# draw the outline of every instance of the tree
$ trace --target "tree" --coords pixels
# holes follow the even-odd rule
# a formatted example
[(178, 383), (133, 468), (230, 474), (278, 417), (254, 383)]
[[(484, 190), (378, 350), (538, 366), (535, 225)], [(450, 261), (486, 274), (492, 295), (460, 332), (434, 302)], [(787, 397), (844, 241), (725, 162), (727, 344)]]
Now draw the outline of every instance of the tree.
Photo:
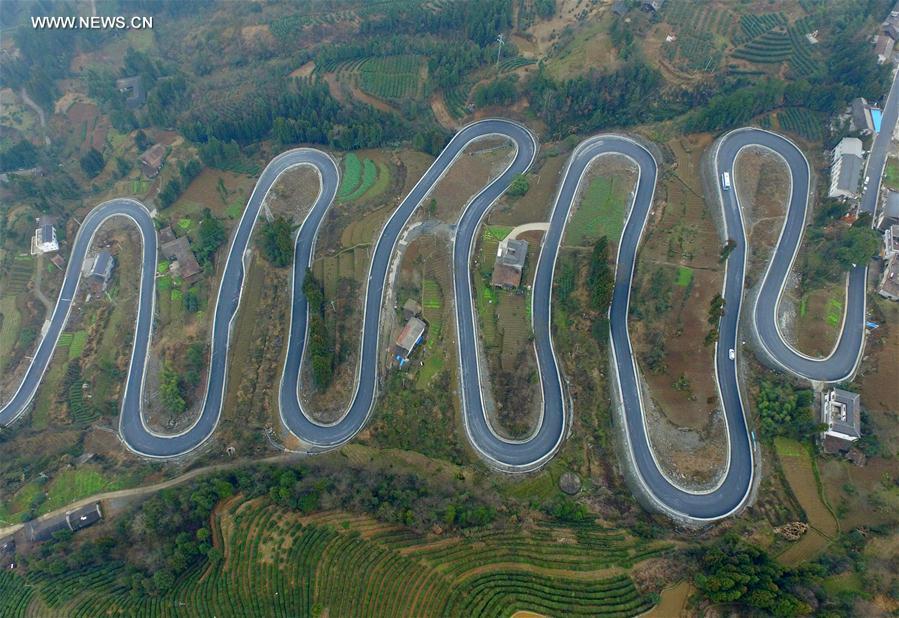
[(135, 133), (134, 140), (135, 144), (139, 151), (142, 152), (146, 150), (150, 145), (150, 141), (146, 134), (145, 134), (143, 130), (139, 130)]
[(262, 251), (267, 260), (276, 267), (284, 267), (291, 264), (293, 256), (293, 227), (289, 221), (282, 216), (278, 216), (270, 223), (264, 223), (261, 230), (261, 241)]
[(224, 243), (227, 238), (227, 233), (224, 225), (220, 220), (213, 216), (211, 212), (208, 208), (204, 208), (203, 212), (203, 216), (198, 227), (197, 240), (194, 251), (198, 261), (205, 263), (209, 262), (219, 247)]
[(83, 171), (89, 178), (93, 178), (99, 175), (105, 167), (105, 161), (103, 155), (95, 149), (91, 148), (80, 160), (80, 165)]
[(314, 276), (311, 270), (307, 268), (304, 277), (302, 289), (307, 302), (309, 321), (308, 339), (306, 343), (311, 364), (314, 384), (320, 389), (326, 388), (331, 382), (333, 378), (334, 360), (334, 352), (331, 334), (324, 319), (325, 301), (323, 286)]
[(26, 140), (22, 140), (11, 146), (0, 150), (0, 171), (9, 171), (30, 168), (34, 166), (37, 161), (38, 155), (38, 151), (30, 141)]
[(796, 389), (787, 383), (765, 380), (760, 383), (755, 405), (760, 417), (760, 432), (763, 438), (772, 438), (782, 435), (802, 440), (811, 437), (819, 428), (813, 417), (812, 406), (814, 399), (813, 391), (806, 389)]
[(524, 174), (518, 174), (513, 179), (506, 193), (511, 196), (522, 196), (526, 194), (529, 189), (529, 182), (527, 178)]
[(501, 78), (477, 87), (474, 93), (474, 102), (476, 106), (480, 108), (492, 105), (508, 105), (512, 103), (517, 99), (518, 95), (516, 87), (516, 81), (517, 77), (509, 77)]
[(179, 414), (185, 411), (187, 406), (181, 391), (181, 380), (178, 372), (176, 372), (170, 363), (165, 362), (160, 373), (160, 380), (159, 389), (160, 399), (165, 407), (172, 413)]
[(605, 313), (608, 309), (611, 302), (614, 289), (614, 274), (608, 263), (608, 239), (604, 235), (595, 243), (592, 254), (588, 276), (588, 287), (590, 295), (590, 305), (594, 311)]
[(800, 579), (801, 572), (786, 569), (773, 560), (762, 550), (743, 542), (733, 533), (728, 533), (719, 543), (701, 551), (699, 562), (701, 570), (695, 577), (694, 582), (700, 592), (712, 603), (737, 604), (761, 611), (769, 615), (790, 617), (810, 613), (811, 607), (788, 589)]

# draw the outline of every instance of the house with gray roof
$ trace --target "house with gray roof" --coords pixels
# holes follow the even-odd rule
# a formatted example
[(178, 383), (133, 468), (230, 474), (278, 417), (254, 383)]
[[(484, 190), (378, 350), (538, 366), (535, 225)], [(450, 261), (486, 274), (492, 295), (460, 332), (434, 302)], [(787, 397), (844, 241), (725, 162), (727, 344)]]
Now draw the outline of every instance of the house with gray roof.
[(104, 250), (96, 254), (93, 259), (89, 261), (88, 280), (92, 287), (96, 287), (101, 290), (105, 290), (111, 276), (114, 264), (114, 258), (109, 252)]
[(35, 232), (32, 245), (32, 254), (41, 254), (55, 252), (59, 250), (59, 246), (56, 231), (53, 225), (49, 223), (40, 223)]
[(871, 114), (871, 107), (865, 98), (859, 97), (851, 101), (850, 108), (850, 113), (852, 129), (865, 135), (870, 134), (874, 132), (874, 123)]
[(825, 392), (822, 398), (821, 417), (821, 422), (827, 426), (823, 436), (825, 447), (829, 452), (836, 452), (848, 450), (857, 439), (861, 438), (861, 414), (860, 395), (842, 389), (834, 388), (829, 391)]
[(130, 109), (136, 109), (142, 106), (146, 100), (146, 93), (143, 88), (140, 75), (131, 77), (117, 79), (116, 86), (120, 93), (126, 95), (126, 106)]
[(518, 288), (520, 285), (528, 248), (528, 244), (525, 240), (513, 239), (505, 239), (499, 243), (498, 250), (491, 279), (492, 286), (510, 290)]
[(848, 137), (842, 139), (833, 151), (831, 170), (831, 181), (828, 193), (829, 197), (857, 198), (859, 194), (859, 185), (864, 162), (864, 153), (861, 140), (857, 138)]
[(885, 231), (894, 225), (899, 224), (899, 192), (890, 190), (888, 191), (878, 216), (877, 227), (880, 230)]

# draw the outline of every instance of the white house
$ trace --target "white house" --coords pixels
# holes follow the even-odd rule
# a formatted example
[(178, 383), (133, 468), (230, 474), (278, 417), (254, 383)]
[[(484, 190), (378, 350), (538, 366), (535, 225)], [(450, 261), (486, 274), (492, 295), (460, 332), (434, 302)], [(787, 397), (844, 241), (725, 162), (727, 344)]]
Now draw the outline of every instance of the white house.
[(59, 250), (59, 246), (55, 229), (52, 224), (43, 224), (36, 229), (33, 241), (32, 254), (39, 253), (47, 253), (54, 252)]

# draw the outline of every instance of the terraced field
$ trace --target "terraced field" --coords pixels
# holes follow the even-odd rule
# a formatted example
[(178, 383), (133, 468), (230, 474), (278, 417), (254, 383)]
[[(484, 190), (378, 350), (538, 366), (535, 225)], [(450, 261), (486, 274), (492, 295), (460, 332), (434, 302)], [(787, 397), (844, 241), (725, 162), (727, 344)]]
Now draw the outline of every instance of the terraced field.
[(302, 517), (263, 500), (238, 501), (215, 516), (214, 543), (222, 552), (223, 559), (192, 570), (162, 596), (132, 595), (122, 563), (87, 572), (72, 569), (57, 577), (29, 577), (0, 573), (0, 613), (4, 616), (89, 616), (112, 615), (153, 616), (440, 616), (444, 615), (505, 616), (519, 609), (550, 615), (633, 616), (650, 609), (653, 600), (639, 593), (624, 570), (636, 562), (666, 551), (667, 546), (631, 540), (619, 532), (590, 525), (573, 529), (539, 526), (527, 531), (484, 531), (468, 537), (424, 536), (365, 517), (335, 512)]
[(380, 58), (369, 58), (359, 66), (359, 85), (362, 90), (374, 96), (390, 100), (399, 100), (418, 97), (420, 93), (420, 73), (422, 65), (422, 57), (409, 55), (411, 56), (392, 56)]

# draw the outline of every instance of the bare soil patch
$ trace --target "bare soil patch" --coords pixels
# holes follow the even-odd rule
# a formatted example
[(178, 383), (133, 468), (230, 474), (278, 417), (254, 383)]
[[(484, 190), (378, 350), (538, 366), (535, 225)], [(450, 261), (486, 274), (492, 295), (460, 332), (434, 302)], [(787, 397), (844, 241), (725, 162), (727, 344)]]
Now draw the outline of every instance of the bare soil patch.
[(335, 354), (337, 361), (332, 382), (324, 391), (313, 385), (309, 362), (304, 364), (301, 392), (306, 409), (319, 421), (332, 422), (340, 418), (347, 408), (354, 390), (361, 333), (358, 327), (362, 320), (362, 311), (373, 243), (395, 208), (420, 177), (431, 160), (420, 153), (405, 151), (388, 152), (375, 150), (366, 150), (356, 153), (360, 159), (370, 158), (378, 166), (383, 166), (390, 174), (390, 184), (384, 192), (369, 200), (364, 199), (334, 203), (325, 218), (317, 240), (313, 273), (323, 284), (326, 298), (333, 301), (326, 311), (326, 317), (334, 333)]
[(452, 130), (457, 124), (453, 117), (447, 110), (442, 91), (436, 91), (432, 96), (430, 102), (431, 109), (438, 122), (444, 127)]
[(667, 144), (675, 160), (673, 172), (663, 178), (656, 192), (657, 200), (642, 240), (632, 302), (631, 332), (640, 364), (660, 421), (649, 425), (651, 440), (662, 447), (653, 449), (662, 466), (689, 485), (707, 485), (722, 472), (726, 454), (726, 434), (715, 418), (720, 409), (714, 371), (714, 347), (703, 343), (710, 328), (706, 320), (712, 297), (722, 288), (722, 265), (719, 261), (721, 242), (710, 209), (719, 207), (704, 200), (700, 178), (700, 158), (712, 139), (706, 134), (675, 139)]

